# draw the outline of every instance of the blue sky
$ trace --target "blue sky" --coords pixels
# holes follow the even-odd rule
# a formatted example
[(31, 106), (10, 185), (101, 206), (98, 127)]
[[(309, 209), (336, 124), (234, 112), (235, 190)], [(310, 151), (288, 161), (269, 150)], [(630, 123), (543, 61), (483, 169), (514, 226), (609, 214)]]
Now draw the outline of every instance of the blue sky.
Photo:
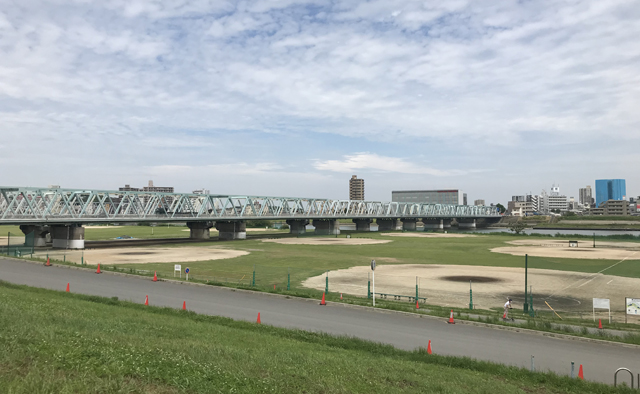
[(373, 1), (145, 1), (132, 0), (0, 1), (0, 184), (114, 189), (127, 183), (138, 187), (153, 179), (156, 185), (171, 185), (183, 192), (205, 187), (216, 193), (347, 198), (349, 177), (354, 174), (365, 179), (366, 199), (389, 200), (393, 189), (462, 188), (473, 199), (505, 203), (513, 195), (548, 190), (555, 182), (568, 197), (601, 178), (626, 178), (628, 196), (640, 195), (638, 170), (640, 141), (640, 6), (637, 1), (453, 1), (443, 2)]

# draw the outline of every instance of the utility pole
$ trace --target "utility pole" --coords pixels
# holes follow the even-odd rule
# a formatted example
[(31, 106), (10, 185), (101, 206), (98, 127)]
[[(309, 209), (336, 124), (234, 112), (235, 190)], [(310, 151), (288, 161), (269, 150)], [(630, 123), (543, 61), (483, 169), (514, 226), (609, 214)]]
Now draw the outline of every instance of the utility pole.
[(524, 313), (528, 313), (529, 306), (527, 298), (527, 286), (528, 266), (528, 256), (529, 255), (525, 254), (525, 296), (524, 309)]

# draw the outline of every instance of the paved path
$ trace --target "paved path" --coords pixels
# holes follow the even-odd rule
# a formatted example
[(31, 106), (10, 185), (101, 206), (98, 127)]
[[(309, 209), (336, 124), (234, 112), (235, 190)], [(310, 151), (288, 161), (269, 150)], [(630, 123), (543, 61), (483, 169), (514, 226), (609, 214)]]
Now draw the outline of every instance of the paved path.
[(576, 376), (579, 364), (584, 364), (585, 379), (613, 384), (613, 372), (619, 367), (629, 367), (635, 374), (640, 373), (640, 349), (613, 344), (587, 342), (546, 337), (538, 334), (524, 333), (462, 324), (450, 325), (439, 319), (415, 316), (387, 311), (333, 304), (319, 306), (317, 300), (291, 299), (255, 292), (248, 292), (210, 286), (192, 286), (169, 282), (153, 282), (147, 278), (106, 274), (97, 275), (91, 271), (57, 267), (46, 267), (40, 264), (10, 260), (0, 260), (0, 280), (63, 291), (69, 282), (71, 292), (110, 297), (142, 303), (148, 294), (151, 305), (181, 308), (184, 300), (188, 309), (203, 314), (224, 316), (240, 320), (255, 321), (259, 311), (263, 324), (352, 336), (368, 340), (390, 344), (402, 349), (426, 348), (430, 339), (434, 353), (446, 355), (463, 356), (529, 368), (531, 355), (535, 356), (536, 369), (554, 371), (560, 374), (569, 374), (571, 361), (576, 361)]

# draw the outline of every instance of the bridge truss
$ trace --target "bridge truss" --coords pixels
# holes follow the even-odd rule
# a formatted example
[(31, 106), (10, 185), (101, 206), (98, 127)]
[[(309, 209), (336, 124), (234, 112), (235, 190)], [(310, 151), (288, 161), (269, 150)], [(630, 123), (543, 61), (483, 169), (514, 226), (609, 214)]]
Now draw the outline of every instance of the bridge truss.
[(0, 186), (0, 224), (54, 223), (59, 224), (74, 223), (157, 222), (268, 220), (307, 219), (360, 219), (393, 218), (397, 219), (416, 218), (494, 218), (500, 216), (495, 207), (365, 201), (339, 200), (304, 198), (214, 195), (123, 191), (86, 190), (51, 188), (10, 187)]

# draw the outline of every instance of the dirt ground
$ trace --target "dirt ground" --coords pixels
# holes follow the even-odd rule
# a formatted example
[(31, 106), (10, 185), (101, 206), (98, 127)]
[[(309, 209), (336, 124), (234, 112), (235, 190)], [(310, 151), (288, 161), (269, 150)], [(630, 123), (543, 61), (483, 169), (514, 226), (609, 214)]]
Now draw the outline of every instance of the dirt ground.
[[(462, 307), (469, 307), (470, 279), (472, 283), (474, 307), (482, 309), (501, 308), (509, 297), (514, 298), (513, 307), (522, 310), (524, 287), (524, 269), (497, 267), (454, 265), (377, 265), (375, 273), (375, 289), (377, 293), (415, 296), (416, 276), (419, 281), (419, 297), (427, 297), (427, 303), (436, 305)], [(592, 312), (592, 298), (611, 298), (612, 309), (622, 310), (624, 306), (624, 297), (640, 297), (640, 279), (620, 277), (607, 275), (537, 269), (528, 269), (528, 284), (532, 286), (534, 298), (534, 308), (548, 310), (545, 300), (555, 309), (561, 311), (574, 311)], [(329, 288), (331, 292), (339, 292), (366, 297), (368, 280), (371, 270), (369, 266), (361, 266), (329, 272)], [(320, 290), (325, 289), (325, 275), (321, 275), (305, 280), (303, 286)]]
[(507, 242), (514, 246), (500, 247), (491, 249), (492, 252), (523, 256), (527, 254), (532, 256), (545, 257), (571, 258), (590, 259), (600, 259), (619, 260), (640, 258), (640, 244), (631, 242), (596, 242), (596, 248), (593, 248), (593, 241), (578, 241), (578, 247), (569, 247), (569, 240), (528, 240), (518, 240)]
[[(49, 257), (59, 260), (66, 258), (67, 261), (72, 261), (80, 263), (83, 255), (85, 263), (92, 264), (106, 264), (110, 265), (119, 264), (134, 264), (201, 261), (227, 259), (249, 254), (249, 252), (215, 247), (188, 247), (166, 248), (149, 248), (137, 247), (135, 248), (125, 248), (89, 249), (82, 251), (75, 250), (47, 251)], [(40, 252), (35, 254), (42, 258), (45, 252)]]
[(473, 237), (477, 237), (477, 235), (468, 234), (448, 233), (442, 233), (408, 232), (404, 232), (400, 233), (383, 233), (380, 235), (385, 236), (410, 237), (436, 238), (458, 238)]
[(368, 239), (362, 238), (309, 238), (305, 237), (303, 238), (291, 238), (269, 239), (262, 240), (262, 242), (271, 242), (280, 244), (299, 245), (361, 245), (382, 244), (392, 242), (391, 240)]
[(9, 241), (8, 236), (0, 236), (0, 246), (7, 246), (8, 241), (11, 245), (23, 245), (25, 241), (25, 238), (23, 234), (17, 235), (15, 236), (12, 234)]

